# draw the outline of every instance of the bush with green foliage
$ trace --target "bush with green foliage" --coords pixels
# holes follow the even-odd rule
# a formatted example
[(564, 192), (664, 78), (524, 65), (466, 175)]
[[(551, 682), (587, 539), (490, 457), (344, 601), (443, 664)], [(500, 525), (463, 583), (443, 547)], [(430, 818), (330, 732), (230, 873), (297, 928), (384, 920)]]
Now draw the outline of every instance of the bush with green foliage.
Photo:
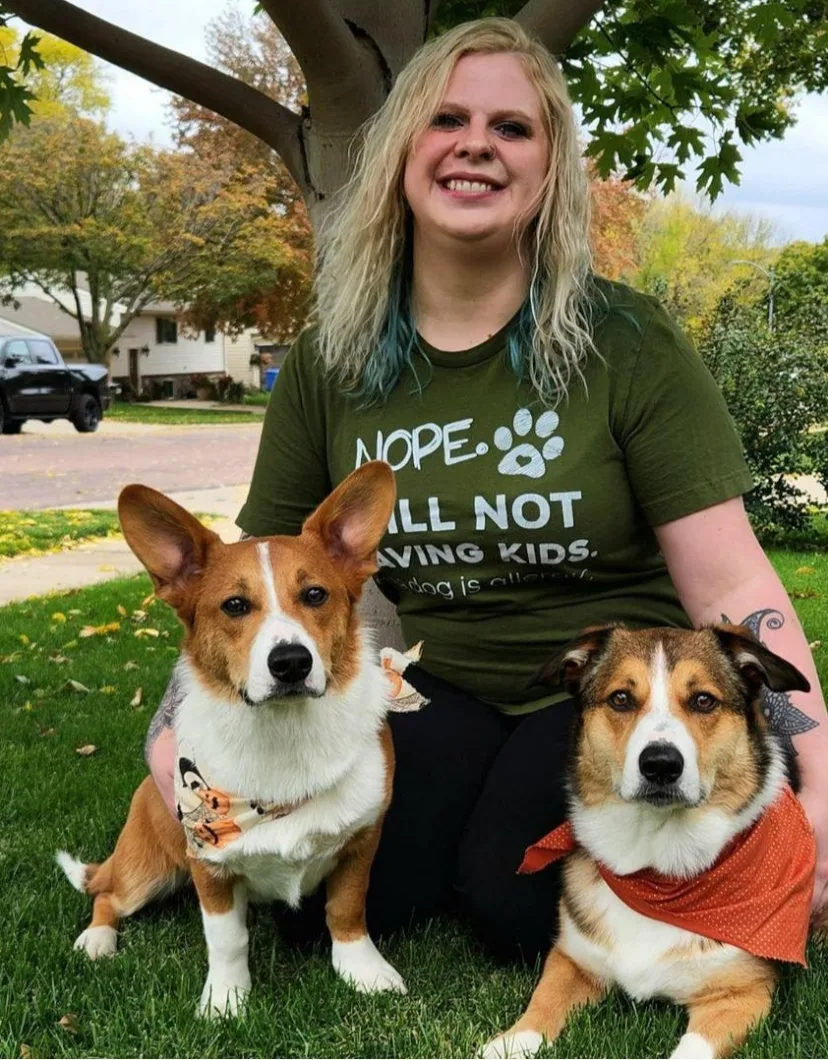
[(762, 312), (735, 304), (730, 298), (722, 299), (700, 338), (699, 351), (718, 382), (741, 436), (745, 455), (756, 484), (745, 500), (755, 531), (766, 540), (793, 532), (807, 535), (812, 524), (813, 508), (787, 476), (812, 473), (824, 486), (828, 484), (828, 366), (825, 348), (813, 339), (812, 331), (806, 327), (769, 331)]

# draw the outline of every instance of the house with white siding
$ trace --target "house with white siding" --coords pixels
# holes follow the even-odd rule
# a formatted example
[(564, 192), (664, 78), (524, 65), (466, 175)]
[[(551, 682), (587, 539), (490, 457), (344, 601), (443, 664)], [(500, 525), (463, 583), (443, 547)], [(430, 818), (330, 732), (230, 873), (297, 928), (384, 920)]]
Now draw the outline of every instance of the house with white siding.
[[(249, 362), (261, 352), (272, 353), (275, 365), (280, 365), (287, 347), (276, 346), (254, 329), (249, 329), (234, 339), (219, 329), (208, 329), (195, 335), (182, 330), (174, 304), (160, 301), (150, 304), (133, 319), (119, 338), (111, 354), (110, 373), (113, 381), (129, 385), (135, 395), (147, 390), (158, 396), (181, 396), (194, 392), (191, 376), (216, 377), (225, 374), (249, 387), (258, 388), (261, 384), (260, 367)], [(84, 360), (78, 322), (33, 283), (14, 292), (15, 303), (0, 307), (0, 334), (19, 334), (46, 335), (53, 340), (66, 360)], [(82, 281), (79, 292), (81, 311), (87, 320), (91, 314), (91, 299)], [(67, 290), (56, 292), (62, 305), (75, 309), (73, 294)], [(125, 307), (115, 304), (111, 322), (116, 326)]]

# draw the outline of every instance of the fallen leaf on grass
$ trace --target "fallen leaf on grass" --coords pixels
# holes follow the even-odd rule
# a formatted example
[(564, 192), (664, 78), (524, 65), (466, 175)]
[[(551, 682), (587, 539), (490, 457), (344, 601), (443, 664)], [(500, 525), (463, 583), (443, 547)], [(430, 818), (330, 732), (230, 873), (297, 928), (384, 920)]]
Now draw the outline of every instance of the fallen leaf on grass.
[(794, 573), (798, 575), (810, 575), (816, 573), (815, 567), (805, 565), (800, 567), (796, 569)]
[(789, 595), (791, 599), (822, 599), (823, 594), (813, 589), (807, 589), (803, 590), (795, 590), (790, 592)]
[(128, 660), (126, 664), (124, 665), (123, 670), (127, 671), (139, 668), (139, 664), (134, 660)]
[(106, 685), (101, 687), (99, 691), (103, 694), (110, 695), (117, 693), (118, 690), (116, 686), (110, 685)]
[(78, 1030), (78, 1020), (76, 1015), (71, 1013), (67, 1013), (56, 1023), (67, 1032), (75, 1034)]
[(63, 686), (64, 689), (69, 690), (73, 690), (77, 692), (89, 693), (90, 689), (74, 679), (68, 679)]
[(148, 627), (144, 627), (134, 632), (134, 636), (137, 638), (152, 637), (157, 639), (160, 635), (159, 630)]
[(66, 656), (60, 653), (56, 653), (49, 656), (48, 659), (51, 662), (59, 665), (70, 661), (69, 657)]
[(23, 675), (15, 675), (15, 680), (22, 684), (27, 684), (31, 683), (29, 678)]
[(51, 615), (51, 619), (55, 622), (63, 623), (67, 621), (67, 618), (65, 614), (61, 612), (56, 612)]
[(131, 701), (130, 702), (130, 706), (134, 708), (138, 708), (142, 705), (143, 699), (143, 694), (142, 687), (138, 687)]
[(63, 645), (62, 646), (62, 650), (69, 650), (78, 646), (78, 640), (71, 640)]
[(146, 620), (147, 614), (145, 610), (141, 609), (137, 609), (132, 612), (132, 621), (138, 624)]
[(75, 750), (78, 755), (86, 757), (93, 755), (98, 749), (95, 745), (88, 744), (77, 748)]
[(128, 613), (127, 609), (121, 604), (117, 604), (117, 609), (119, 613), (122, 617), (127, 617)]
[(22, 657), (22, 653), (18, 651), (6, 655), (0, 656), (0, 664), (7, 664), (12, 663), (16, 661)]
[(811, 642), (810, 642), (808, 646), (811, 651), (816, 650), (822, 646), (822, 640), (816, 640)]
[(29, 646), (31, 642), (29, 637), (25, 634), (19, 634), (18, 637), (19, 641), (25, 646)]
[(69, 609), (68, 614), (72, 616), (76, 616), (82, 614), (82, 610), (80, 609)]
[(32, 1056), (31, 1047), (26, 1043), (21, 1043), (19, 1055), (22, 1060), (31, 1060)]
[(153, 592), (142, 600), (141, 604), (142, 608), (146, 608), (154, 603), (156, 598), (154, 592)]
[(35, 723), (39, 731), (40, 737), (50, 737), (56, 735), (57, 730), (53, 727), (45, 727), (36, 722)]
[(80, 638), (86, 638), (94, 636), (105, 635), (111, 632), (119, 631), (120, 627), (120, 622), (113, 622), (96, 626), (88, 625), (83, 627), (78, 634)]

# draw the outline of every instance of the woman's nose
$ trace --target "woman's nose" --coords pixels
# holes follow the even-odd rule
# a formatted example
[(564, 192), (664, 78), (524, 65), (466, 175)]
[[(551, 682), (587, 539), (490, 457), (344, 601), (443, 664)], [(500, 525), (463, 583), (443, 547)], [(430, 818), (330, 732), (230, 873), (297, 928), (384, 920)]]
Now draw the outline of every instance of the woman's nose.
[(463, 130), (463, 134), (458, 138), (454, 152), (461, 157), (488, 159), (494, 158), (495, 148), (487, 128), (473, 122)]

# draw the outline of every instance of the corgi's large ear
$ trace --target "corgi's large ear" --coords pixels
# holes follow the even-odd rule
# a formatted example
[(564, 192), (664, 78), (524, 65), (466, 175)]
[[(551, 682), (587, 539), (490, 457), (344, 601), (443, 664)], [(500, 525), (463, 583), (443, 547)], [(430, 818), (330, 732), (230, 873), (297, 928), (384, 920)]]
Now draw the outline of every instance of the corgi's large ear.
[(710, 627), (725, 652), (748, 685), (754, 689), (765, 686), (775, 692), (796, 691), (810, 692), (810, 683), (798, 669), (781, 657), (772, 652), (757, 640), (749, 629), (743, 626), (721, 624)]
[(349, 581), (351, 590), (357, 597), (363, 584), (378, 568), (376, 553), (380, 541), (387, 529), (396, 498), (396, 488), (393, 472), (386, 462), (372, 460), (351, 473), (307, 519), (303, 526), (303, 533), (313, 534), (320, 538), (326, 551), (342, 568)]
[(179, 505), (163, 494), (146, 486), (133, 484), (126, 487), (120, 493), (118, 504), (119, 519), (128, 545), (147, 570), (154, 584), (158, 596), (178, 610), (182, 608), (187, 592), (205, 564), (209, 550), (217, 544), (222, 545), (220, 538)]
[(601, 653), (608, 643), (614, 631), (622, 627), (615, 625), (607, 625), (587, 628), (561, 652), (546, 663), (537, 674), (534, 683), (556, 686), (561, 685), (572, 695), (576, 695), (580, 690), (583, 678), (591, 662)]

